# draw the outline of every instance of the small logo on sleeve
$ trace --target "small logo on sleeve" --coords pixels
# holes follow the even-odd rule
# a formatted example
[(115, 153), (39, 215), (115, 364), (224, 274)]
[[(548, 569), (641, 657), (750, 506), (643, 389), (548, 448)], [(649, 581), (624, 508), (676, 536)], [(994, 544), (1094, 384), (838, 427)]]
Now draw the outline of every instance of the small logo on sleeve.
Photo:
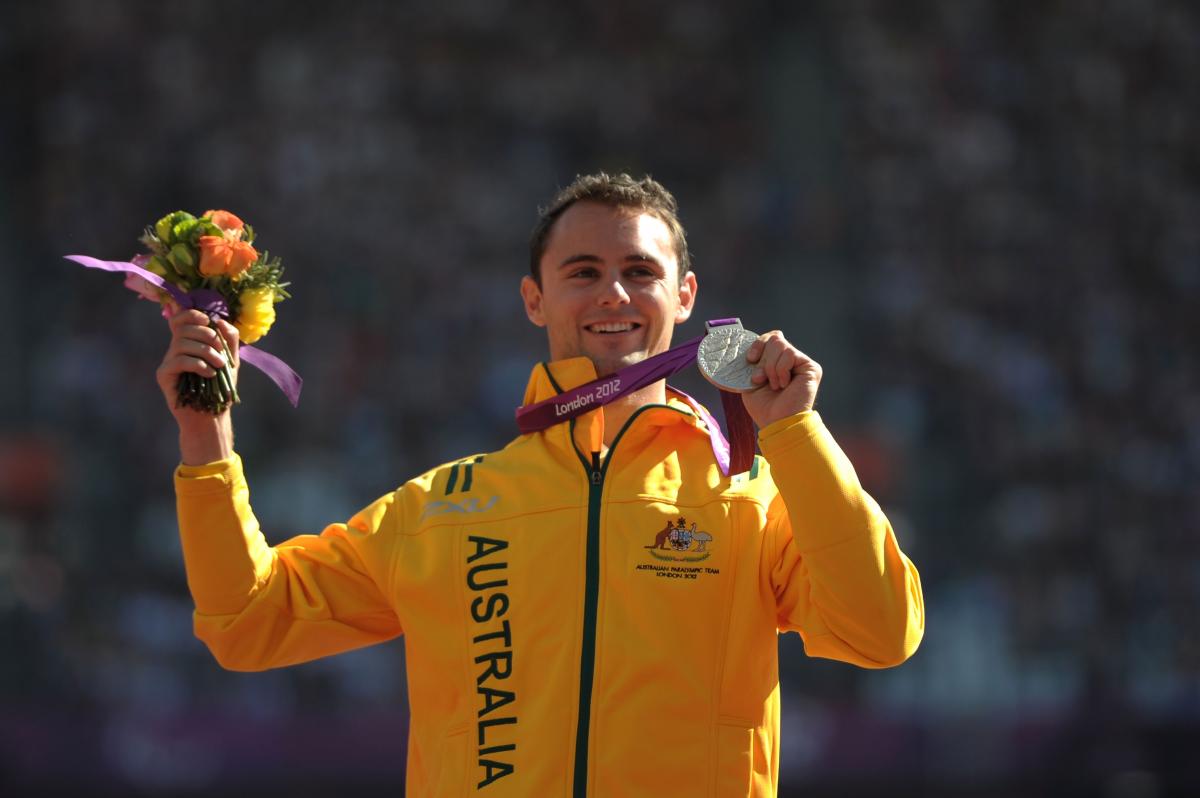
[(499, 496), (492, 496), (486, 503), (482, 503), (475, 497), (468, 498), (459, 504), (448, 500), (435, 500), (426, 505), (419, 520), (423, 521), (428, 517), (450, 513), (477, 513), (484, 512), (492, 508), (498, 502)]

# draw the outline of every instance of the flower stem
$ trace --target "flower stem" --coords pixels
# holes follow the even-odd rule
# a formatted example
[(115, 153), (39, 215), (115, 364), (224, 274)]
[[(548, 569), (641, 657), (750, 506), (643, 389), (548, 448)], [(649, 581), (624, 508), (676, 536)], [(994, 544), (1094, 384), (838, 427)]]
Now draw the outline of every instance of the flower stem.
[(218, 340), (221, 342), (222, 348), (225, 355), (226, 365), (218, 369), (218, 374), (223, 382), (223, 385), (227, 393), (225, 400), (227, 402), (240, 403), (240, 398), (233, 383), (232, 370), (233, 356), (224, 337), (216, 327), (215, 320), (210, 318), (209, 326), (217, 333)]

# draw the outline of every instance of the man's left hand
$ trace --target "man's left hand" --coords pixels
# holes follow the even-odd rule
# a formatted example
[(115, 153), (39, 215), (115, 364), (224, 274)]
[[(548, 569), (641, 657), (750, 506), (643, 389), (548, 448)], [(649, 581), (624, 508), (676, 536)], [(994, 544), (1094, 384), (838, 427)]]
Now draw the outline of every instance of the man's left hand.
[(760, 429), (778, 420), (813, 408), (823, 371), (820, 365), (788, 342), (780, 331), (776, 330), (761, 335), (746, 353), (746, 361), (757, 366), (753, 371), (752, 381), (760, 386), (757, 390), (741, 394), (746, 409)]

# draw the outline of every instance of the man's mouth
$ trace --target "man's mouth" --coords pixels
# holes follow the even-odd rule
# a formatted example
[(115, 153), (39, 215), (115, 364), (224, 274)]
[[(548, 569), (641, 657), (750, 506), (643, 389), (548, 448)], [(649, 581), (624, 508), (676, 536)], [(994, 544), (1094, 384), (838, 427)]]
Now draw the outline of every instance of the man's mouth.
[(590, 332), (598, 334), (618, 334), (632, 331), (640, 328), (641, 324), (630, 322), (602, 322), (585, 325), (584, 329)]

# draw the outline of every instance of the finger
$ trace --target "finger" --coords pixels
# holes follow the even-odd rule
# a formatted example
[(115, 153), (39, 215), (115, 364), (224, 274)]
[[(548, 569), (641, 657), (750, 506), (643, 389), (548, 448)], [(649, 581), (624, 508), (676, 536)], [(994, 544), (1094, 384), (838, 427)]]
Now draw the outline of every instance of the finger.
[(757, 363), (762, 355), (764, 344), (764, 336), (760, 336), (756, 341), (754, 341), (748, 349), (745, 356), (748, 363)]
[(779, 390), (781, 386), (779, 363), (780, 358), (787, 349), (787, 345), (780, 338), (772, 337), (765, 344), (763, 354), (759, 361), (760, 368), (762, 367), (772, 389)]
[(752, 363), (759, 363), (768, 342), (775, 337), (782, 337), (782, 335), (778, 330), (774, 330), (767, 333), (761, 334), (751, 345), (748, 349), (746, 355), (747, 362)]
[(237, 343), (239, 339), (239, 333), (237, 327), (224, 319), (218, 318), (216, 321), (217, 326), (228, 342), (231, 344)]
[(811, 371), (819, 374), (821, 369), (820, 365), (804, 352), (795, 348), (789, 346), (794, 356), (794, 361), (791, 370), (792, 375), (797, 375), (805, 371)]
[(184, 372), (197, 374), (203, 377), (211, 378), (216, 376), (216, 370), (203, 358), (181, 354), (166, 358), (159, 368), (160, 382), (173, 387), (176, 378)]
[(216, 348), (220, 348), (221, 344), (217, 332), (206, 325), (185, 324), (180, 326), (175, 332), (174, 337), (177, 340), (191, 340), (201, 342)]
[(778, 377), (781, 389), (786, 388), (790, 383), (798, 361), (797, 350), (789, 346), (781, 354), (777, 362)]
[(168, 352), (168, 357), (184, 355), (203, 359), (217, 369), (226, 366), (226, 356), (222, 351), (209, 344), (195, 340), (179, 338)]
[(170, 328), (174, 331), (181, 327), (186, 325), (207, 326), (208, 320), (207, 315), (200, 311), (193, 309), (185, 309), (174, 314), (168, 319)]
[(216, 322), (217, 327), (223, 337), (234, 367), (236, 368), (240, 362), (239, 351), (239, 333), (236, 327), (224, 319), (218, 318)]

